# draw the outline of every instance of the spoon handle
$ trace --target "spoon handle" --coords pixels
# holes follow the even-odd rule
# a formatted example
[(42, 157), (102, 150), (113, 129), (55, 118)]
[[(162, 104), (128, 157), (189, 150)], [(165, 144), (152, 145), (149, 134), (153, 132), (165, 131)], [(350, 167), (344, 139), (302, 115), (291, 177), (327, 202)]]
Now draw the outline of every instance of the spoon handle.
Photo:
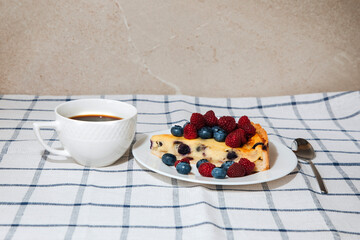
[(319, 185), (321, 192), (321, 193), (326, 194), (328, 193), (327, 189), (324, 183), (320, 174), (313, 163), (311, 162), (313, 161), (309, 161), (311, 167), (314, 173)]

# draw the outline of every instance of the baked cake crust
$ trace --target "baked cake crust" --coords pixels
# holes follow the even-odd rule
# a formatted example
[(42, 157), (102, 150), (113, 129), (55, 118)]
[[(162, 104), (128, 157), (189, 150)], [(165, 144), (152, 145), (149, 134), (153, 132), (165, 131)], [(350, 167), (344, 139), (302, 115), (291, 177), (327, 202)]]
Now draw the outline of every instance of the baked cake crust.
[(174, 154), (177, 158), (179, 160), (185, 157), (190, 157), (194, 159), (190, 162), (194, 164), (201, 159), (206, 159), (210, 162), (219, 167), (227, 160), (232, 160), (236, 162), (241, 158), (246, 158), (255, 164), (254, 172), (264, 171), (269, 169), (269, 146), (267, 132), (258, 124), (252, 123), (256, 130), (256, 134), (250, 138), (248, 142), (241, 147), (237, 148), (232, 148), (228, 146), (223, 142), (218, 142), (213, 139), (203, 139), (199, 138), (193, 139), (187, 139), (183, 137), (176, 137), (170, 134), (155, 135), (151, 137), (151, 153), (161, 158), (163, 154), (168, 153)]

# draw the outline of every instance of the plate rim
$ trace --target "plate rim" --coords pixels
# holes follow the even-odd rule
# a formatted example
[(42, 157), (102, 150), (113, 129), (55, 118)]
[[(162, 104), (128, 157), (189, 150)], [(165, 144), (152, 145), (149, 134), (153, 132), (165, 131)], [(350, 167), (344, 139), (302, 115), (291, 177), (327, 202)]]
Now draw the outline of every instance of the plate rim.
[[(189, 175), (182, 175), (178, 173), (176, 175), (162, 171), (146, 164), (143, 160), (139, 159), (138, 151), (137, 150), (145, 145), (150, 145), (146, 139), (150, 140), (151, 136), (153, 135), (170, 133), (170, 129), (161, 130), (147, 133), (141, 133), (139, 138), (136, 141), (132, 147), (132, 153), (136, 161), (142, 166), (156, 173), (170, 178), (174, 178), (180, 180), (188, 182), (204, 184), (209, 185), (230, 185), (234, 186), (247, 185), (251, 185), (256, 184), (273, 181), (282, 178), (292, 172), (295, 168), (298, 162), (295, 154), (286, 146), (276, 139), (269, 135), (269, 142), (270, 144), (269, 149), (272, 143), (275, 148), (285, 148), (292, 157), (293, 162), (287, 163), (292, 165), (287, 168), (292, 170), (285, 170), (276, 176), (268, 179), (257, 180), (247, 181), (241, 181), (237, 182), (236, 180), (230, 181), (226, 181), (230, 179), (222, 179), (210, 178), (199, 176), (195, 176), (195, 178), (191, 178), (185, 177)], [(149, 149), (149, 157), (159, 158), (152, 154)], [(260, 173), (266, 173), (272, 169), (271, 168), (268, 170)], [(247, 176), (239, 178), (239, 179), (243, 179)], [(238, 178), (229, 178), (231, 179), (236, 179)]]

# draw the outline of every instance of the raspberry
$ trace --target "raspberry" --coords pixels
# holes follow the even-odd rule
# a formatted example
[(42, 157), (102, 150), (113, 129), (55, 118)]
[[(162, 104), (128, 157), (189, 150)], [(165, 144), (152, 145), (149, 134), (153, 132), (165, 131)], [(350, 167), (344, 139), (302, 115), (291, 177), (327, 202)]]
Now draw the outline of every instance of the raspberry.
[(256, 131), (255, 127), (250, 123), (250, 124), (241, 125), (241, 127), (240, 128), (244, 130), (246, 134), (247, 138), (248, 139), (249, 139), (253, 136), (255, 135)]
[(228, 134), (225, 140), (225, 144), (230, 147), (235, 148), (240, 147), (240, 137), (236, 134), (234, 133), (236, 132), (231, 132), (233, 133)]
[(174, 166), (176, 167), (178, 163), (183, 162), (189, 163), (190, 165), (190, 161), (194, 159), (190, 157), (186, 157), (180, 160), (175, 161), (175, 162)]
[(197, 131), (196, 127), (193, 124), (189, 123), (191, 124), (187, 124), (184, 128), (184, 138), (189, 139), (194, 139), (198, 137), (197, 135)]
[(225, 116), (221, 117), (218, 121), (218, 125), (228, 133), (232, 132), (236, 127), (236, 122), (234, 118), (230, 116)]
[(241, 177), (245, 175), (245, 170), (242, 165), (241, 165), (238, 163), (234, 163), (228, 168), (227, 173), (227, 175), (230, 177)]
[(239, 164), (244, 168), (245, 172), (246, 176), (247, 175), (251, 174), (254, 169), (255, 165), (254, 163), (250, 161), (246, 158), (242, 158), (239, 160)]
[(211, 110), (207, 112), (204, 115), (204, 117), (206, 125), (212, 127), (217, 125), (218, 123), (218, 119), (215, 115), (215, 113)]
[(212, 173), (211, 175), (212, 170), (216, 167), (215, 165), (209, 162), (204, 162), (206, 163), (202, 163), (199, 167), (198, 170), (201, 175), (205, 177), (212, 177)]
[(247, 143), (246, 132), (242, 129), (237, 129), (235, 132), (240, 135), (241, 143), (240, 141), (240, 146), (241, 146), (246, 143)]
[(241, 117), (238, 122), (238, 126), (240, 129), (242, 125), (252, 124), (251, 123), (249, 119), (246, 115), (245, 115)]
[(208, 162), (208, 160), (206, 159), (201, 159), (196, 163), (196, 167), (199, 168), (202, 163)]
[(205, 124), (205, 119), (203, 115), (199, 113), (193, 113), (190, 119), (190, 123), (194, 125), (196, 128), (198, 130), (205, 126), (206, 122)]
[(226, 139), (225, 140), (225, 144), (230, 147), (235, 148), (241, 147), (241, 146), (247, 142), (246, 135), (245, 131), (242, 129), (236, 129), (236, 130), (227, 135)]

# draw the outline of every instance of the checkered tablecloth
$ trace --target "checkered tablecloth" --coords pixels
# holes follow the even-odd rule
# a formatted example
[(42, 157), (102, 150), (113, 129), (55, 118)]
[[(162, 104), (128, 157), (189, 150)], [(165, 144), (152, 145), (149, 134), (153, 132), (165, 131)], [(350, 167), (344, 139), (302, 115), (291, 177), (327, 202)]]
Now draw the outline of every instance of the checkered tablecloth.
[[(360, 239), (360, 91), (348, 92), (326, 93), (260, 98), (202, 98), (189, 96), (137, 95), (68, 96), (0, 95), (0, 239), (218, 239)], [(261, 124), (270, 135), (289, 147), (295, 138), (301, 137), (310, 141), (316, 152), (315, 164), (322, 176), (329, 191), (327, 195), (322, 194), (308, 162), (301, 161), (290, 174), (278, 180), (260, 184), (241, 186), (219, 186), (195, 184), (162, 176), (140, 166), (129, 151), (114, 165), (103, 168), (89, 168), (78, 165), (70, 159), (64, 161), (46, 152), (36, 140), (32, 128), (32, 122), (54, 120), (53, 109), (60, 103), (81, 98), (109, 98), (133, 104), (138, 110), (137, 135), (165, 129), (175, 124), (183, 124), (194, 111), (204, 113), (212, 108), (218, 116), (231, 115), (237, 118), (245, 114), (253, 121)], [(54, 147), (61, 147), (54, 129), (43, 129), (42, 134), (47, 143)]]

